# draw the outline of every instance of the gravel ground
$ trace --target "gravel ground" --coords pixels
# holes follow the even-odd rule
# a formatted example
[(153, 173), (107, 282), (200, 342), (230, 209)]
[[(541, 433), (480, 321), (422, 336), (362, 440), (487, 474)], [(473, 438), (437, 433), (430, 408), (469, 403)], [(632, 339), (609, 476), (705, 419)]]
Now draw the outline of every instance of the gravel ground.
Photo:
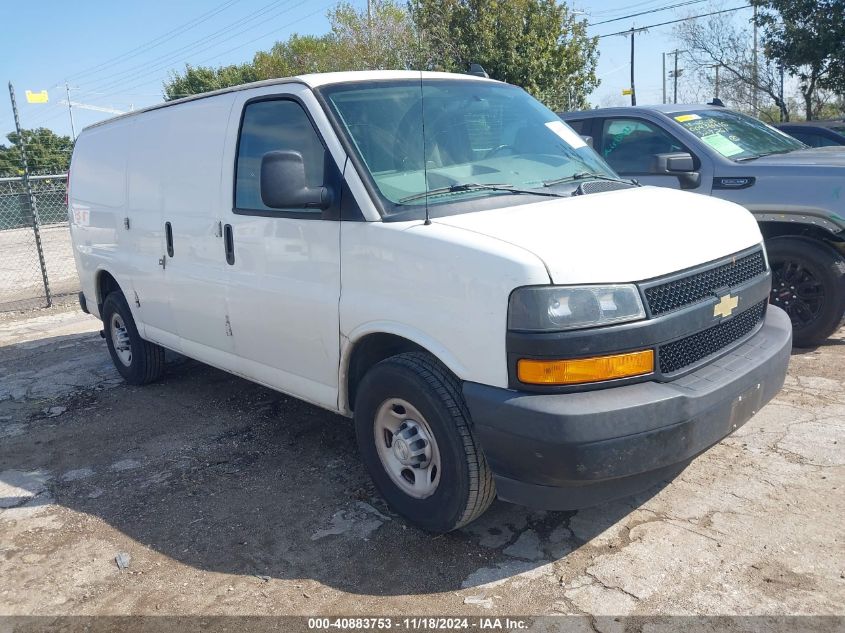
[[(675, 480), (638, 497), (579, 512), (540, 512), (498, 502), (476, 524), (444, 536), (430, 536), (404, 524), (381, 502), (357, 458), (352, 427), (345, 419), (198, 363), (174, 355), (162, 381), (139, 389), (124, 385), (113, 368), (95, 318), (67, 309), (4, 316), (0, 324), (0, 615), (253, 614), (587, 614), (593, 616), (689, 614), (732, 615), (845, 614), (845, 384), (845, 328), (820, 348), (794, 351), (784, 391), (745, 426), (699, 458)], [(129, 554), (128, 567), (119, 570), (115, 556)]]

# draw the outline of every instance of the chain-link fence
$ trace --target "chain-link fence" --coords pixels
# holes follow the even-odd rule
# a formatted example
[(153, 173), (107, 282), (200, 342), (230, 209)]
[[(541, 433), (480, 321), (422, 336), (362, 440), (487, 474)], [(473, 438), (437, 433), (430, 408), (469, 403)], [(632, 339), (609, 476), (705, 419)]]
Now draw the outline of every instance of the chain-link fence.
[(3, 262), (0, 266), (0, 311), (9, 311), (50, 305), (53, 301), (65, 298), (78, 292), (79, 284), (72, 252), (65, 199), (67, 174), (48, 174), (29, 177), (34, 203), (31, 204), (23, 177), (0, 178), (0, 252)]

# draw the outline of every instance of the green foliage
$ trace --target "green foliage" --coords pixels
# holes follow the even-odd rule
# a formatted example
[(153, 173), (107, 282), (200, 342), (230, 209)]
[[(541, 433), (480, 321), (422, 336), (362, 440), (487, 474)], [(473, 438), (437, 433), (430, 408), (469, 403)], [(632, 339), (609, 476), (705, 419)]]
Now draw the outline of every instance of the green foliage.
[(164, 84), (164, 96), (167, 101), (191, 95), (220, 89), (235, 85), (256, 81), (259, 77), (254, 66), (250, 64), (233, 65), (216, 68), (202, 67), (196, 67), (186, 64), (185, 74), (171, 73), (170, 80)]
[[(73, 142), (69, 136), (59, 136), (46, 127), (22, 131), (25, 144), (30, 172), (34, 174), (63, 173), (67, 171), (73, 147)], [(23, 167), (20, 148), (20, 136), (14, 131), (5, 136), (11, 145), (0, 144), (0, 176), (17, 176), (23, 174)]]
[(409, 14), (402, 6), (391, 0), (371, 0), (371, 17), (365, 9), (359, 10), (349, 3), (340, 3), (328, 12), (332, 32), (321, 36), (302, 35), (294, 34), (284, 42), (278, 42), (268, 51), (257, 51), (251, 63), (217, 68), (186, 66), (185, 73), (173, 73), (164, 86), (164, 95), (167, 100), (254, 81), (311, 73), (340, 71), (415, 67), (419, 58), (419, 47), (415, 29)]
[(396, 69), (408, 69), (419, 68), (425, 56), (422, 49), (415, 25), (407, 9), (390, 0), (371, 0), (371, 15), (368, 15), (366, 8), (359, 10), (347, 2), (341, 2), (328, 12), (328, 17), (332, 26), (332, 34), (343, 58), (343, 70)]
[(554, 0), (412, 0), (411, 13), (428, 46), (431, 68), (463, 73), (472, 62), (482, 65), (491, 77), (521, 86), (553, 108), (578, 109), (588, 107), (585, 96), (599, 84), (595, 71), (597, 56), (597, 39), (586, 36), (586, 21), (576, 19), (566, 4), (559, 4)]
[(757, 24), (763, 28), (765, 56), (780, 65), (791, 75), (799, 79), (801, 92), (805, 102), (805, 114), (808, 119), (816, 118), (821, 107), (817, 92), (822, 89), (829, 89), (840, 93), (845, 92), (845, 3), (841, 0), (751, 0), (758, 9)]
[(597, 39), (586, 36), (586, 21), (576, 20), (568, 7), (553, 0), (411, 0), (407, 8), (394, 0), (371, 0), (371, 14), (344, 1), (327, 12), (332, 31), (322, 36), (295, 35), (265, 51), (257, 52), (251, 63), (215, 68), (186, 66), (184, 73), (174, 73), (163, 88), (166, 100), (253, 81), (316, 72), (377, 69), (436, 69), (464, 73), (472, 62), (481, 64), (493, 78), (520, 85), (553, 108), (587, 108), (586, 95), (596, 87)]

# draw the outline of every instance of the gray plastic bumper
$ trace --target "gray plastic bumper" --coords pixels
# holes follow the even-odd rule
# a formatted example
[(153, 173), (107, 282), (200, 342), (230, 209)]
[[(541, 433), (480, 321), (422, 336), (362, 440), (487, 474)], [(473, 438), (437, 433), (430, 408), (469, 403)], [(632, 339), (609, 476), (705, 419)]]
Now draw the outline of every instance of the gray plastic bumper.
[(785, 378), (791, 350), (791, 324), (784, 311), (770, 306), (762, 328), (742, 345), (696, 371), (669, 383), (647, 382), (594, 391), (563, 394), (531, 394), (465, 382), (464, 395), (474, 423), (474, 430), (495, 476), (499, 498), (524, 505), (553, 509), (573, 509), (632, 494), (677, 473), (693, 458), (746, 422), (780, 390)]

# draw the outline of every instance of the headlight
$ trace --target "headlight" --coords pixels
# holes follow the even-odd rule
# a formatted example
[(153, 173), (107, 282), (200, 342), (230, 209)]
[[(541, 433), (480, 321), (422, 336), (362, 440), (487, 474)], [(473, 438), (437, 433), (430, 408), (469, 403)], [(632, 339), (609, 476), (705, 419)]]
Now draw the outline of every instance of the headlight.
[(645, 312), (637, 287), (631, 284), (618, 285), (558, 286), (531, 286), (516, 289), (510, 296), (508, 327), (512, 330), (537, 331), (559, 331), (595, 327), (637, 320), (645, 318)]

